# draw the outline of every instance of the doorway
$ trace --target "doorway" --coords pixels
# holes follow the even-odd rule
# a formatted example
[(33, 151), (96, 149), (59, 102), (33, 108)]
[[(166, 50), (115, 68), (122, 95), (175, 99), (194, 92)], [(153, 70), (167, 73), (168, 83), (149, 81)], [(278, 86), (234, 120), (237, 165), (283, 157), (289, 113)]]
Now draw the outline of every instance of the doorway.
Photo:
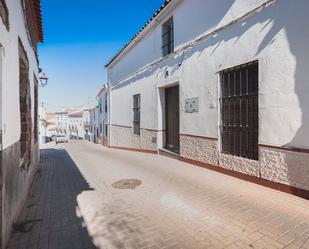
[(179, 136), (179, 85), (171, 87), (165, 89), (165, 103), (166, 125), (166, 149), (178, 154), (179, 154), (180, 145)]

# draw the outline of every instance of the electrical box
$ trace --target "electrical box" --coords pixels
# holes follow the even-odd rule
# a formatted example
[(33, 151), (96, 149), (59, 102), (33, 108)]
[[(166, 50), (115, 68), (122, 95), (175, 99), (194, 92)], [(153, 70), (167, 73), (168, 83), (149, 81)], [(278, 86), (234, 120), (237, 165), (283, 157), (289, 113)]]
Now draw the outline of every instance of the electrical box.
[(199, 110), (199, 98), (195, 97), (197, 98), (190, 98), (185, 100), (185, 109), (186, 113), (191, 113), (198, 112)]

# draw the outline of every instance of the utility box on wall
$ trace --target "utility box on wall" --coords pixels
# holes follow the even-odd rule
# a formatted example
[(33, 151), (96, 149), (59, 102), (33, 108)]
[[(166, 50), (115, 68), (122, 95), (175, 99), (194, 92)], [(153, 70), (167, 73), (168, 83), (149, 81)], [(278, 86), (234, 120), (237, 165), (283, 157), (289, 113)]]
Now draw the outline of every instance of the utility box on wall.
[(185, 112), (187, 113), (191, 113), (198, 112), (199, 110), (199, 98), (197, 97), (195, 98), (190, 98), (185, 100)]

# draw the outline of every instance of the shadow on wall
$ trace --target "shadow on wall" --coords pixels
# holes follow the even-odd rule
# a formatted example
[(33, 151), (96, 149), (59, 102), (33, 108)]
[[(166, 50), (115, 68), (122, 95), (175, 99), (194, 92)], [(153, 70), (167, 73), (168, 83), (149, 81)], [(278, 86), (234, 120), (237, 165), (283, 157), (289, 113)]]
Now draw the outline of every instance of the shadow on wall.
[[(283, 94), (284, 101), (280, 98), (279, 107), (266, 107), (273, 111), (280, 112), (284, 116), (283, 120), (286, 133), (280, 135), (278, 127), (269, 127), (276, 136), (289, 136), (289, 132), (293, 134), (288, 143), (281, 145), (287, 147), (309, 149), (309, 145), (308, 141), (309, 135), (309, 85), (308, 81), (309, 75), (309, 54), (308, 43), (309, 39), (308, 16), (309, 2), (306, 0), (300, 0), (296, 2), (285, 0), (279, 0), (261, 12), (229, 28), (220, 32), (215, 36), (203, 42), (186, 54), (185, 59), (189, 58), (195, 53), (201, 54), (206, 47), (214, 46), (211, 56), (215, 59), (214, 55), (216, 51), (224, 42), (235, 39), (234, 45), (239, 42), (242, 36), (257, 23), (265, 24), (260, 31), (261, 34), (265, 33), (265, 29), (268, 30), (261, 43), (257, 45), (258, 48), (255, 55), (257, 57), (267, 49), (274, 43), (279, 35), (285, 35), (289, 45), (290, 51), (286, 51), (294, 56), (296, 64), (294, 69), (290, 61), (282, 61), (282, 68), (291, 68), (295, 71), (294, 76), (288, 84), (288, 87), (294, 87), (294, 93), (288, 89), (282, 89), (282, 86), (277, 86), (276, 91)], [(309, 161), (308, 156), (290, 153), (279, 153), (275, 156), (276, 164), (267, 163), (266, 167), (278, 167), (275, 169), (269, 169), (267, 173), (271, 172), (274, 175), (264, 175), (264, 178), (303, 189), (309, 190)], [(270, 57), (269, 60), (280, 61), (276, 58)], [(293, 110), (288, 109), (290, 105), (295, 105)], [(291, 192), (299, 191), (291, 188)], [(229, 52), (224, 56), (229, 57)], [(267, 82), (267, 84), (272, 84), (272, 82)]]
[[(291, 61), (284, 61), (284, 52), (282, 55), (283, 60), (272, 57), (267, 59), (275, 61), (282, 62), (283, 74), (285, 67), (294, 71), (294, 78), (291, 78), (287, 85), (289, 87), (294, 87), (294, 91), (287, 89), (282, 89), (283, 86), (276, 86), (276, 91), (282, 94), (277, 107), (266, 107), (271, 111), (280, 112), (282, 116), (283, 126), (285, 129), (282, 135), (277, 127), (269, 127), (274, 135), (280, 138), (281, 136), (288, 137), (291, 133), (290, 141), (280, 146), (295, 148), (309, 149), (309, 85), (308, 81), (309, 75), (309, 53), (308, 44), (309, 38), (308, 17), (309, 1), (305, 0), (300, 0), (296, 2), (288, 0), (279, 0), (261, 12), (237, 24), (218, 33), (187, 52), (186, 53), (184, 60), (188, 59), (196, 53), (200, 56), (205, 48), (214, 47), (211, 56), (217, 64), (215, 54), (219, 47), (225, 42), (235, 38), (234, 46), (238, 43), (243, 35), (259, 22), (264, 25), (260, 32), (262, 36), (268, 29), (261, 42), (257, 45), (256, 58), (267, 49), (280, 49), (280, 47), (269, 48), (276, 40), (278, 36), (285, 35), (290, 49), (287, 53), (291, 53), (294, 57), (296, 65), (291, 65)], [(265, 162), (269, 168), (262, 178), (290, 185), (299, 188), (309, 190), (309, 161), (308, 156), (294, 153), (282, 153), (278, 152), (275, 156), (275, 163), (271, 162)], [(231, 50), (225, 53), (225, 58), (231, 57)], [(291, 188), (291, 192), (298, 194), (298, 190)], [(289, 109), (290, 106), (294, 106), (294, 109)], [(269, 85), (273, 82), (265, 82)], [(274, 95), (269, 97), (274, 99)]]
[[(221, 63), (218, 59), (224, 59), (228, 60), (233, 59), (235, 51), (232, 46), (241, 45), (242, 39), (256, 24), (261, 24), (262, 28), (258, 32), (257, 36), (264, 36), (259, 44), (256, 44), (256, 51), (247, 51), (248, 57), (254, 60), (264, 53), (271, 54), (274, 52), (266, 52), (271, 49), (283, 49), (279, 46), (272, 46), (280, 36), (285, 36), (290, 50), (285, 52), (290, 54), (295, 57), (293, 62), (291, 59), (286, 60), (284, 53), (280, 54), (281, 58), (266, 57), (274, 63), (282, 63), (282, 69), (281, 73), (284, 74), (286, 69), (294, 71), (294, 75), (288, 74), (286, 80), (286, 84), (279, 85), (277, 80), (276, 85), (271, 82), (267, 82), (266, 88), (272, 88), (269, 93), (270, 98), (277, 98), (279, 103), (275, 106), (265, 106), (265, 108), (276, 122), (279, 120), (272, 114), (280, 112), (279, 118), (284, 122), (281, 130), (276, 127), (269, 127), (267, 128), (273, 136), (283, 141), (285, 137), (288, 141), (280, 146), (308, 149), (309, 127), (309, 86), (308, 81), (309, 75), (309, 51), (308, 47), (309, 35), (307, 11), (309, 8), (309, 4), (308, 0), (299, 0), (295, 2), (288, 0), (278, 0), (270, 6), (258, 13), (217, 33), (213, 36), (193, 47), (188, 49), (183, 53), (176, 54), (125, 81), (115, 88), (155, 75), (158, 82), (164, 79), (165, 71), (169, 69), (169, 75), (177, 75), (183, 68), (180, 66), (192, 57), (209, 56), (213, 61), (213, 66), (212, 70), (217, 70), (217, 66)], [(303, 189), (309, 190), (309, 186), (308, 175), (309, 175), (308, 156), (292, 153), (281, 153), (279, 152), (274, 155), (274, 162), (265, 162), (266, 171), (261, 175), (266, 179), (294, 186)], [(224, 57), (220, 57), (217, 53), (225, 43), (233, 39), (234, 41), (229, 50), (224, 49)], [(230, 1), (231, 5), (227, 7), (223, 15), (227, 12), (235, 1)], [(214, 20), (211, 26), (216, 26), (221, 20)], [(204, 53), (207, 48), (213, 48), (208, 54)], [(262, 70), (271, 70), (270, 66)], [(293, 109), (289, 109), (292, 105)], [(280, 75), (281, 78), (285, 76)], [(294, 90), (287, 88), (294, 88)]]
[(97, 248), (93, 243), (91, 238), (84, 224), (84, 220), (79, 213), (79, 208), (76, 200), (78, 195), (83, 192), (92, 190), (67, 152), (61, 149), (41, 149), (41, 159), (40, 168), (36, 175), (29, 193), (28, 199), (22, 211), (18, 221), (14, 225), (14, 230), (8, 244), (8, 248), (48, 248)]

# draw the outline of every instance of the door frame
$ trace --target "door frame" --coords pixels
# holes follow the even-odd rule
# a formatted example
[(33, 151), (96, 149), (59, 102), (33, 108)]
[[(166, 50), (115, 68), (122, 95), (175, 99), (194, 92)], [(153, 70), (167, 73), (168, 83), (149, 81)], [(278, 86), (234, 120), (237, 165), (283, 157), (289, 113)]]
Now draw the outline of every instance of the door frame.
[(157, 145), (158, 149), (162, 149), (165, 150), (166, 146), (166, 111), (165, 94), (166, 88), (177, 86), (179, 87), (179, 132), (180, 130), (180, 118), (181, 120), (180, 105), (181, 98), (180, 89), (181, 87), (178, 80), (176, 80), (174, 81), (165, 82), (164, 84), (160, 84), (157, 88), (157, 111), (158, 109), (157, 116), (158, 114), (157, 123), (158, 121), (157, 126), (158, 127), (157, 134)]

